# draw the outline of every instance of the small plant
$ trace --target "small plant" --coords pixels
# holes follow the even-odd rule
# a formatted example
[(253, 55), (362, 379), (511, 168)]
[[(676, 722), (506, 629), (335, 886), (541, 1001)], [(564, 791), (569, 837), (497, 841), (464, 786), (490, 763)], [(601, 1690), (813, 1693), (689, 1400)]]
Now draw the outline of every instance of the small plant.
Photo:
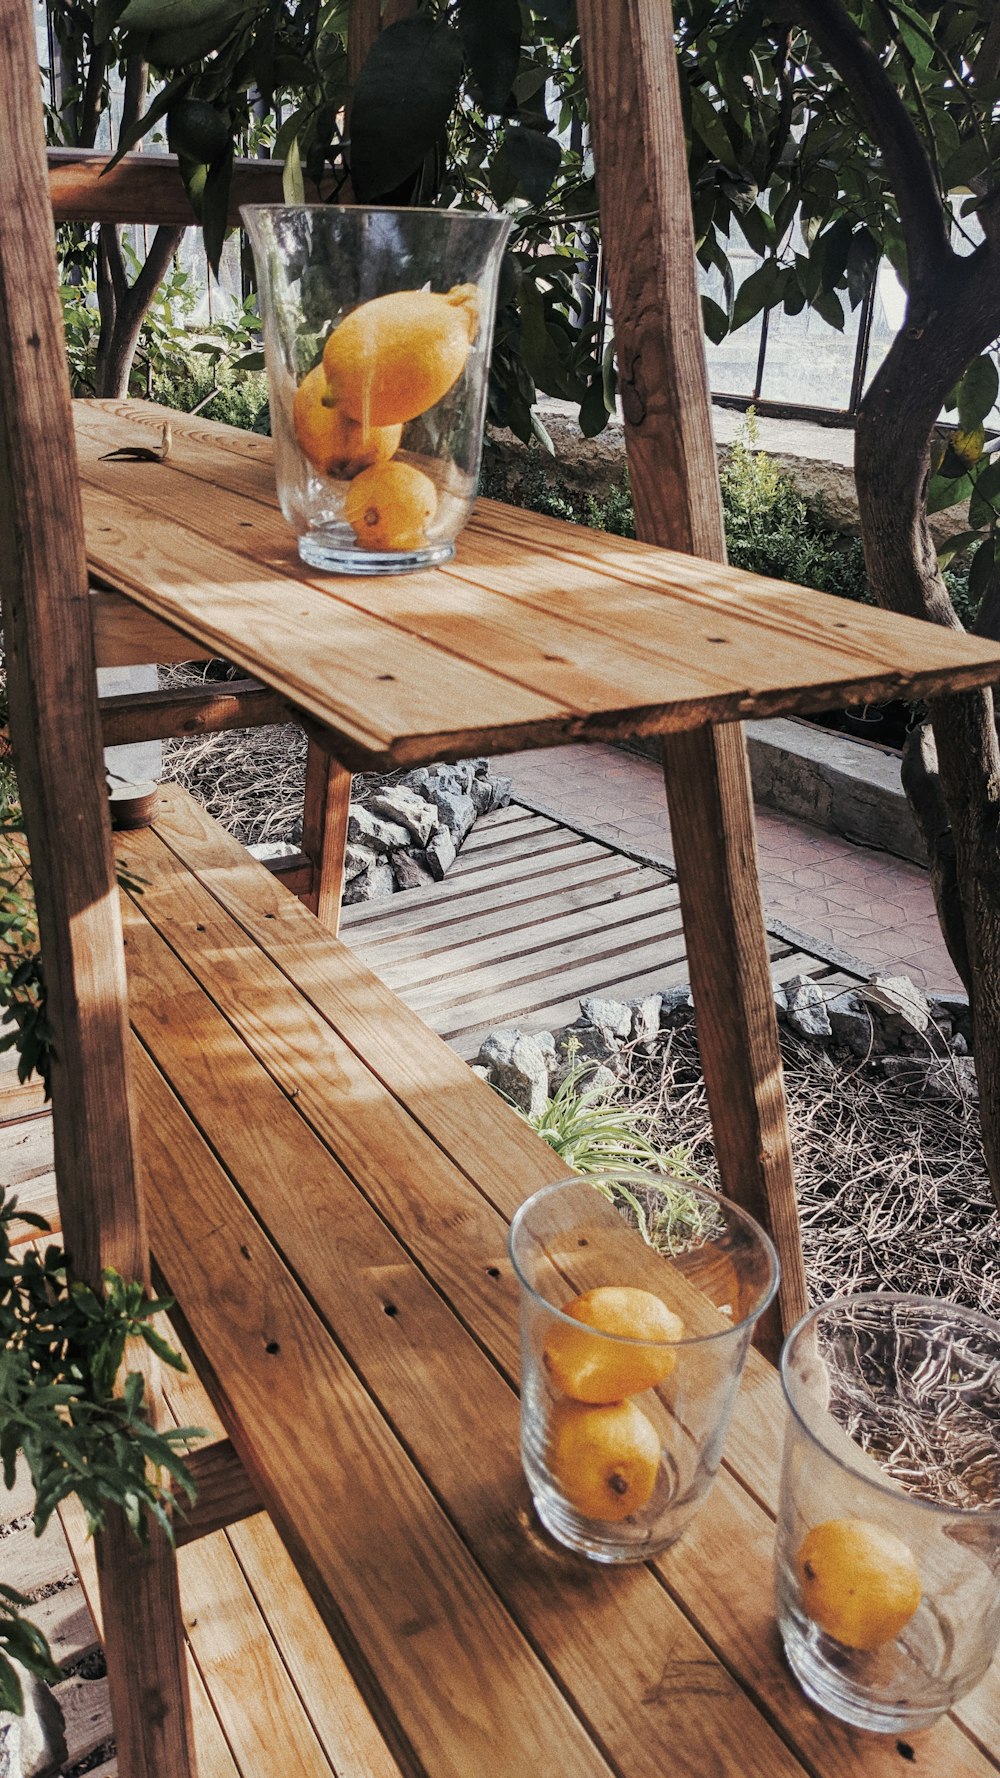
[[(696, 1194), (682, 1187), (704, 1183), (691, 1165), (689, 1145), (679, 1144), (668, 1150), (656, 1147), (643, 1131), (643, 1114), (612, 1103), (602, 1083), (585, 1084), (595, 1065), (578, 1059), (579, 1042), (571, 1037), (567, 1046), (569, 1064), (565, 1077), (540, 1114), (525, 1119), (572, 1170), (589, 1177), (597, 1190), (613, 1204), (631, 1213), (645, 1241), (660, 1253), (673, 1254), (709, 1237), (715, 1221)], [(631, 1172), (644, 1175), (631, 1180), (622, 1176)], [(652, 1175), (664, 1175), (663, 1184)]]
[[(152, 1318), (172, 1307), (171, 1301), (147, 1299), (143, 1286), (106, 1269), (103, 1295), (67, 1278), (63, 1251), (53, 1244), (40, 1255), (31, 1244), (15, 1253), (10, 1237), (14, 1218), (43, 1234), (50, 1231), (43, 1219), (18, 1211), (16, 1200), (0, 1190), (0, 1463), (5, 1488), (13, 1487), (19, 1453), (27, 1464), (35, 1490), (34, 1528), (41, 1535), (57, 1505), (71, 1494), (80, 1499), (90, 1533), (102, 1528), (108, 1507), (120, 1508), (136, 1537), (146, 1540), (150, 1515), (172, 1537), (171, 1511), (176, 1505), (175, 1487), (192, 1502), (196, 1491), (178, 1448), (204, 1433), (192, 1427), (159, 1432), (148, 1423), (142, 1372), (128, 1371), (118, 1393), (115, 1387), (130, 1341), (139, 1339), (169, 1366), (183, 1371), (185, 1362), (154, 1327)], [(43, 1635), (21, 1615), (27, 1602), (10, 1588), (0, 1586), (0, 1710), (23, 1710), (22, 1687), (12, 1659), (47, 1682), (59, 1677)]]

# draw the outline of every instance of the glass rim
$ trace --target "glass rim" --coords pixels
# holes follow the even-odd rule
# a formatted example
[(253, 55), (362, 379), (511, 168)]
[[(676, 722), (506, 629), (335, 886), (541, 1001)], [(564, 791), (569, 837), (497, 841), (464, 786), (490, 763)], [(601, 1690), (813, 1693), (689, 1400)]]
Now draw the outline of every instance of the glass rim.
[[(590, 1329), (596, 1337), (626, 1347), (668, 1346), (674, 1348), (705, 1346), (716, 1340), (728, 1339), (755, 1323), (774, 1300), (780, 1281), (780, 1266), (775, 1246), (761, 1224), (740, 1206), (713, 1189), (675, 1181), (679, 1188), (714, 1204), (720, 1203), (757, 1237), (769, 1265), (770, 1277), (768, 1286), (752, 1313), (713, 1333), (687, 1336), (674, 1341), (647, 1340)], [(541, 1201), (570, 1187), (588, 1186), (595, 1191), (592, 1178), (632, 1178), (649, 1176), (642, 1168), (610, 1167), (595, 1175), (573, 1174), (540, 1188), (520, 1205), (511, 1220), (508, 1235), (508, 1253), (515, 1275), (524, 1291), (558, 1322), (579, 1330), (583, 1324), (548, 1301), (525, 1277), (515, 1251), (515, 1239), (530, 1209)]]
[(398, 217), (433, 217), (443, 220), (458, 218), (497, 225), (512, 226), (513, 218), (506, 212), (463, 207), (445, 208), (438, 206), (394, 206), (326, 203), (321, 201), (300, 203), (243, 204), (239, 206), (240, 216), (286, 213), (314, 212), (328, 216), (362, 216), (380, 215)]
[[(859, 1303), (898, 1306), (905, 1305), (940, 1313), (942, 1309), (950, 1309), (989, 1329), (996, 1338), (1000, 1338), (1000, 1324), (983, 1311), (942, 1299), (916, 1293), (865, 1291), (838, 1295), (808, 1311), (792, 1328), (784, 1341), (779, 1368), (784, 1397), (791, 1415), (806, 1436), (836, 1467), (897, 1504), (901, 1502), (943, 1518), (1000, 1522), (1000, 1506), (967, 1507), (935, 1501), (892, 1484), (887, 1476), (884, 1482), (874, 1478), (832, 1450), (805, 1420), (795, 1403), (789, 1381), (792, 1347), (810, 1325), (816, 1326), (823, 1316)], [(859, 1457), (877, 1465), (878, 1460), (870, 1457), (858, 1446)]]

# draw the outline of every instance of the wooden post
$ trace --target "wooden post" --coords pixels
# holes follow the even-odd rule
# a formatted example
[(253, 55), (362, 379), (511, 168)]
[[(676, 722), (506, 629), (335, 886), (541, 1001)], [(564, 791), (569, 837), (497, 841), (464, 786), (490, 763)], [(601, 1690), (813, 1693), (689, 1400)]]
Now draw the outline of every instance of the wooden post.
[[(627, 448), (638, 535), (645, 540), (723, 562), (725, 544), (703, 343), (685, 145), (669, 0), (618, 0), (614, 6), (579, 0), (578, 12), (589, 96), (604, 244), (609, 271)], [(731, 724), (664, 740), (663, 757), (700, 1046), (723, 1189), (770, 1228), (783, 1265), (780, 1307), (758, 1327), (758, 1344), (773, 1358), (782, 1334), (807, 1307), (778, 1039), (759, 887), (750, 782), (742, 728)]]
[(381, 13), (380, 0), (350, 0), (347, 41), (348, 79), (352, 89), (356, 80), (381, 27)]
[(339, 926), (344, 877), (344, 857), (352, 777), (311, 735), (308, 741), (303, 823), (302, 850), (313, 863), (313, 880), (310, 894), (303, 899), (323, 924), (336, 936)]
[[(54, 267), (53, 234), (31, 9), (26, 0), (0, 0), (0, 64), (4, 71), (4, 102), (0, 110), (0, 398), (0, 583), (7, 654), (11, 733), (32, 863), (55, 1053), (52, 1081), (56, 1172), (63, 1231), (73, 1275), (101, 1290), (103, 1267), (113, 1266), (128, 1278), (147, 1278), (148, 1259), (127, 1064), (129, 1037), (122, 938), (111, 850), (67, 365)], [(134, 1542), (122, 1515), (114, 1514), (100, 1540), (101, 1571), (108, 1577), (104, 1611), (110, 1689), (122, 1772), (136, 1778), (194, 1778), (195, 1767), (174, 1553), (155, 1527), (147, 1551)]]

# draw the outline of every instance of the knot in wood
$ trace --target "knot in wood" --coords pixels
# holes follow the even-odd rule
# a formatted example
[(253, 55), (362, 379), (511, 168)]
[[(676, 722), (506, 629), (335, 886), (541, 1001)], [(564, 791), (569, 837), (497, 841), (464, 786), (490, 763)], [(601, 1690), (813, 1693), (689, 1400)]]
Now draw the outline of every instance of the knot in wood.
[(645, 401), (634, 381), (630, 380), (620, 384), (620, 393), (624, 418), (631, 426), (640, 426), (645, 419), (647, 410)]

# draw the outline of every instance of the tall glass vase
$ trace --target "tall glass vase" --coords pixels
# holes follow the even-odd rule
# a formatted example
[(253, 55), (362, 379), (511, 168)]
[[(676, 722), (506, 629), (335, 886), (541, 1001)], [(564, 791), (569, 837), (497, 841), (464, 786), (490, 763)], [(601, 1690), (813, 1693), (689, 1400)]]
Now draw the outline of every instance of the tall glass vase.
[(448, 559), (471, 512), (479, 472), (499, 269), (510, 222), (504, 217), (450, 210), (316, 206), (247, 206), (241, 212), (254, 252), (263, 325), (278, 494), (283, 514), (298, 536), (299, 554), (309, 565), (337, 572), (375, 574), (423, 567)]

